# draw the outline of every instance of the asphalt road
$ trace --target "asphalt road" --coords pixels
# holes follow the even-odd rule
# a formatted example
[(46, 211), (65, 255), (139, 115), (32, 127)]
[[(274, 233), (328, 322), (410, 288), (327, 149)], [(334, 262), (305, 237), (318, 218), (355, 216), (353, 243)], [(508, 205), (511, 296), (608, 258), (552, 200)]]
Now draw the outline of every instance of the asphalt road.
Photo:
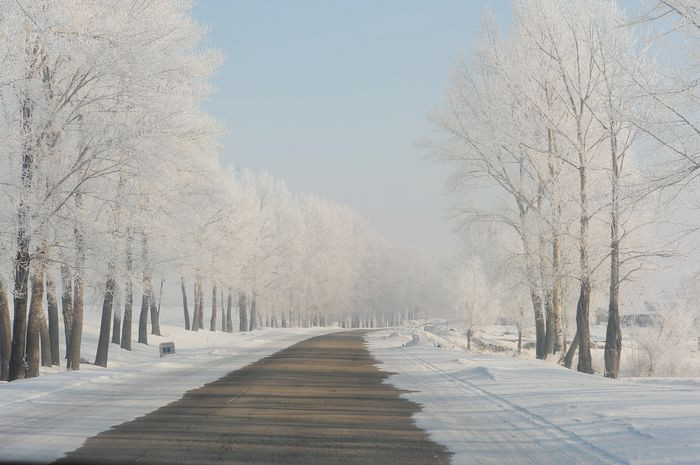
[(420, 409), (419, 405), (399, 397), (402, 391), (382, 382), (390, 375), (380, 370), (364, 345), (361, 332), (355, 331), (315, 337), (299, 343), (197, 389), (189, 391), (179, 400), (137, 419), (114, 427), (87, 440), (84, 445), (56, 463), (183, 464), (292, 464), (433, 465), (448, 464), (450, 455), (447, 449), (429, 440), (425, 432), (413, 423), (412, 414)]

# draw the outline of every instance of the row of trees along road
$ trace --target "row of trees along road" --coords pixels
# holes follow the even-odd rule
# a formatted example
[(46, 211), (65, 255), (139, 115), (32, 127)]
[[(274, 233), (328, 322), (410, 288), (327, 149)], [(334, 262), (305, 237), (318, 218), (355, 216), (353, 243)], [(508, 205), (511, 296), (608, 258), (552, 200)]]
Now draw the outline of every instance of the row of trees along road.
[[(487, 19), (471, 60), (458, 63), (443, 108), (434, 113), (434, 122), (444, 135), (428, 143), (436, 159), (449, 163), (454, 172), (449, 184), (455, 195), (454, 217), (462, 228), (492, 228), (499, 224), (502, 234), (508, 235), (517, 246), (502, 252), (499, 267), (508, 267), (529, 296), (535, 326), (537, 358), (559, 353), (568, 367), (578, 349), (578, 371), (593, 373), (589, 324), (593, 284), (607, 272), (608, 317), (604, 359), (607, 377), (618, 377), (622, 338), (620, 326), (620, 297), (623, 284), (658, 258), (674, 255), (668, 228), (663, 232), (660, 212), (652, 209), (670, 189), (689, 186), (696, 176), (700, 152), (698, 120), (698, 51), (700, 47), (700, 11), (694, 2), (670, 0), (650, 3), (643, 17), (627, 17), (614, 1), (592, 0), (515, 0), (512, 28), (502, 37), (494, 20)], [(566, 356), (563, 289), (576, 282), (575, 335)], [(677, 59), (663, 60), (669, 49)]]
[(160, 334), (157, 279), (181, 283), (184, 325), (195, 332), (205, 328), (205, 308), (210, 308), (208, 330), (232, 331), (237, 312), (241, 332), (265, 325), (283, 326), (340, 323), (351, 327), (395, 322), (399, 314), (427, 299), (419, 278), (429, 273), (430, 259), (390, 243), (375, 235), (355, 211), (314, 196), (292, 195), (282, 182), (267, 175), (220, 167), (216, 153), (220, 125), (199, 108), (211, 89), (207, 79), (222, 61), (220, 52), (204, 46), (205, 30), (191, 19), (189, 2), (118, 0), (91, 0), (4, 2), (0, 8), (0, 243), (0, 375), (5, 381), (38, 375), (40, 365), (60, 365), (59, 328), (64, 326), (66, 367), (79, 370), (86, 293), (102, 295), (101, 325), (95, 364), (107, 366), (110, 342), (131, 351), (133, 325), (137, 325), (137, 342), (147, 344), (149, 334)]

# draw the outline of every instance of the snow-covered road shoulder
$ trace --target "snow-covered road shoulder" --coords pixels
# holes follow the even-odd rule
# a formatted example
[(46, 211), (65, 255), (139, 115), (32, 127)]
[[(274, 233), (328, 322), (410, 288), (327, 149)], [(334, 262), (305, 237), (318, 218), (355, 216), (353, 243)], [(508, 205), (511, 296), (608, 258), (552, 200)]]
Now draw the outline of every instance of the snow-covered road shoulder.
[[(13, 462), (17, 461), (50, 462), (81, 446), (85, 439), (111, 427), (145, 414), (179, 398), (188, 390), (196, 388), (307, 338), (336, 331), (334, 328), (284, 329), (264, 329), (250, 333), (190, 332), (175, 326), (163, 325), (161, 330), (164, 337), (149, 336), (149, 346), (133, 343), (133, 352), (121, 350), (115, 345), (110, 346), (110, 367), (104, 368), (83, 364), (79, 372), (66, 372), (64, 367), (42, 369), (42, 377), (0, 384), (0, 460)], [(158, 342), (176, 340), (176, 354), (159, 359)], [(90, 355), (97, 332), (90, 325), (86, 329), (85, 353)]]
[(678, 384), (661, 380), (651, 383), (612, 380), (578, 373), (543, 361), (518, 359), (507, 355), (475, 354), (435, 347), (431, 344), (411, 344), (411, 336), (387, 331), (370, 332), (366, 338), (371, 354), (382, 364), (381, 369), (394, 373), (387, 381), (397, 387), (411, 391), (404, 396), (424, 406), (416, 416), (417, 425), (429, 432), (432, 439), (450, 448), (455, 465), (493, 463), (529, 464), (630, 464), (700, 464), (700, 393), (694, 383)]

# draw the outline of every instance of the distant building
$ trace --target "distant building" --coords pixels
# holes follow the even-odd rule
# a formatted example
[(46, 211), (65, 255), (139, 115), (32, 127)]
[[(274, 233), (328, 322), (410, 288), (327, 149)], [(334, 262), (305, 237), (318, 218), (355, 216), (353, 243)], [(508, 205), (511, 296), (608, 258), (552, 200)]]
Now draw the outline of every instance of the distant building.
[(632, 327), (632, 326), (643, 327), (652, 326), (658, 317), (655, 313), (638, 313), (634, 314), (627, 314), (621, 316), (621, 326)]
[(627, 327), (645, 327), (652, 326), (657, 321), (658, 317), (656, 305), (648, 301), (645, 301), (645, 307), (644, 311), (623, 314), (620, 318), (621, 320), (621, 325)]
[[(658, 317), (656, 307), (653, 303), (646, 301), (644, 303), (644, 310), (635, 312), (625, 313), (620, 315), (620, 325), (626, 327), (631, 327), (635, 326), (640, 327), (652, 326)], [(598, 307), (595, 313), (595, 325), (603, 325), (607, 324), (608, 318), (608, 309), (603, 307)]]
[(596, 325), (600, 325), (607, 324), (608, 316), (608, 309), (602, 307), (598, 307), (598, 308), (595, 312), (595, 323)]

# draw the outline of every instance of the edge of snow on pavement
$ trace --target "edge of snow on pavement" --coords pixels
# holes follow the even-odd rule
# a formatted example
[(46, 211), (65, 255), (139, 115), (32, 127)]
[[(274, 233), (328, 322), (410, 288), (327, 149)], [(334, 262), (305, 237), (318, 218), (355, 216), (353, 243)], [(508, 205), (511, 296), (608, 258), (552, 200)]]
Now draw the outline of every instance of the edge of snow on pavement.
[(423, 410), (415, 415), (417, 425), (427, 431), (433, 440), (446, 446), (455, 454), (452, 460), (455, 465), (500, 463), (553, 465), (574, 464), (675, 464), (697, 464), (700, 460), (700, 394), (695, 383), (680, 384), (659, 380), (654, 384), (625, 380), (614, 380), (578, 373), (544, 361), (519, 359), (511, 356), (495, 354), (472, 354), (464, 351), (439, 348), (430, 343), (415, 343), (409, 334), (387, 330), (368, 333), (366, 340), (372, 356), (380, 362), (382, 369), (393, 373), (386, 382), (409, 391), (403, 396), (423, 406)]
[[(263, 329), (249, 333), (191, 332), (175, 326), (161, 325), (162, 337), (149, 335), (149, 346), (134, 342), (132, 352), (122, 350), (114, 344), (110, 345), (109, 364), (107, 369), (82, 363), (80, 371), (66, 372), (64, 367), (42, 368), (41, 377), (0, 384), (0, 459), (4, 461), (29, 461), (50, 462), (81, 446), (85, 439), (109, 428), (143, 415), (180, 398), (187, 391), (201, 386), (307, 338), (336, 331), (339, 328), (321, 328)], [(86, 322), (83, 351), (86, 356), (93, 356), (98, 332), (95, 322)], [(158, 343), (170, 340), (176, 341), (176, 354), (159, 359)]]

